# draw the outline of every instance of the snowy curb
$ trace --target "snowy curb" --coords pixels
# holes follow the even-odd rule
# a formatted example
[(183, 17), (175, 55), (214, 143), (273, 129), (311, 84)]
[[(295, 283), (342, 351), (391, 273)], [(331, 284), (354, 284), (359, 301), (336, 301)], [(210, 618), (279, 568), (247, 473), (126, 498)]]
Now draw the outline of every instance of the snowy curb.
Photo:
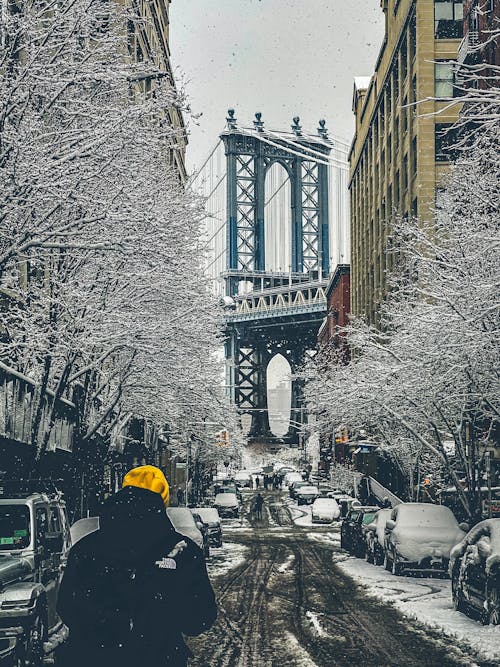
[(379, 566), (374, 566), (352, 556), (341, 560), (333, 558), (337, 566), (346, 574), (365, 587), (367, 594), (382, 601), (391, 603), (407, 617), (415, 619), (429, 627), (436, 628), (448, 635), (468, 644), (473, 650), (486, 659), (500, 661), (500, 626), (483, 626), (480, 622), (470, 618), (460, 612), (454, 610), (451, 595), (451, 584), (449, 580), (433, 578), (419, 578), (408, 576), (396, 576), (389, 573)]

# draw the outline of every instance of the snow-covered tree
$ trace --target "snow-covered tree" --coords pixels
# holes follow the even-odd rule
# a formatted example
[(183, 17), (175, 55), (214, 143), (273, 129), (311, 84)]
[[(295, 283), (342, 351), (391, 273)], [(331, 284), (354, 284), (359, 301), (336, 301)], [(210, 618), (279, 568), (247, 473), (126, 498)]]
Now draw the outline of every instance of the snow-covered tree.
[[(468, 150), (454, 166), (439, 200), (434, 221), (428, 224), (417, 221), (402, 221), (396, 231), (404, 260), (400, 275), (394, 277), (391, 294), (381, 309), (381, 324), (378, 329), (354, 320), (346, 333), (353, 355), (349, 363), (332, 365), (326, 373), (318, 374), (310, 367), (307, 393), (325, 429), (347, 424), (351, 430), (364, 429), (376, 436), (381, 445), (393, 450), (409, 473), (422, 456), (427, 457), (427, 464), (441, 467), (457, 488), (465, 509), (475, 519), (480, 511), (479, 492), (485, 447), (498, 435), (499, 385), (498, 365), (500, 328), (498, 296), (499, 258), (498, 212), (500, 188), (499, 147), (487, 132), (478, 146)], [(464, 494), (459, 479), (462, 475), (471, 494)]]
[[(16, 296), (1, 317), (6, 336), (0, 341), (0, 356), (38, 381), (38, 392), (34, 403), (31, 441), (37, 452), (35, 467), (44, 455), (54, 423), (56, 400), (48, 401), (45, 389), (53, 390), (57, 399), (78, 388), (79, 416), (76, 450), (97, 433), (107, 435), (130, 413), (183, 429), (196, 412), (230, 419), (212, 358), (217, 346), (218, 311), (202, 273), (199, 234), (201, 202), (180, 184), (178, 176), (168, 163), (169, 151), (178, 148), (179, 131), (168, 121), (168, 110), (183, 104), (167, 76), (153, 63), (135, 63), (127, 50), (127, 27), (140, 19), (121, 3), (104, 0), (76, 0), (67, 3), (43, 2), (9, 3), (10, 11), (2, 14), (2, 40), (0, 46), (0, 271), (2, 286), (11, 288)], [(145, 95), (139, 84), (146, 79), (150, 84)]]

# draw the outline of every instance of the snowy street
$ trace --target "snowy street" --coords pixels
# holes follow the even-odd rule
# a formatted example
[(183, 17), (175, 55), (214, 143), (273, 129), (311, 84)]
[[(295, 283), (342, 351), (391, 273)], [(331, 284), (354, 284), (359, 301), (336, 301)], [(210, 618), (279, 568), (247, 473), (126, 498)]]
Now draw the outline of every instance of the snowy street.
[[(264, 519), (256, 523), (245, 512), (241, 523), (234, 521), (225, 529), (225, 544), (221, 552), (214, 549), (209, 568), (219, 601), (219, 618), (211, 632), (189, 642), (196, 656), (190, 664), (197, 667), (221, 666), (264, 667), (283, 665), (321, 667), (362, 665), (363, 667), (440, 665), (444, 666), (473, 665), (488, 667), (498, 664), (498, 628), (486, 628), (452, 609), (449, 580), (391, 576), (383, 569), (349, 557), (340, 549), (338, 526), (311, 526), (310, 509), (290, 505), (281, 492), (268, 492), (266, 496)], [(483, 652), (480, 656), (458, 638), (465, 633)], [(437, 599), (437, 606), (425, 605), (424, 598)], [(245, 506), (248, 507), (249, 492), (245, 492)], [(369, 591), (356, 584), (370, 584)], [(399, 600), (396, 606), (390, 604), (393, 599)]]

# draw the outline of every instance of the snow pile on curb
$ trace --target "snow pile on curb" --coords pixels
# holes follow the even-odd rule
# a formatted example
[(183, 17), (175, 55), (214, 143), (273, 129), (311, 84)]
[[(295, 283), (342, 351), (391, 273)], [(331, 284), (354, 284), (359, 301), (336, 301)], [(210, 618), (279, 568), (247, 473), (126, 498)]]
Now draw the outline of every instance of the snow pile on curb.
[(500, 626), (484, 626), (479, 622), (453, 609), (451, 594), (451, 584), (449, 580), (434, 578), (419, 578), (408, 576), (394, 576), (383, 569), (355, 558), (351, 557), (341, 561), (335, 559), (339, 568), (367, 588), (369, 594), (386, 602), (391, 602), (404, 614), (430, 626), (437, 627), (447, 634), (467, 643), (478, 653), (489, 659), (500, 661)]

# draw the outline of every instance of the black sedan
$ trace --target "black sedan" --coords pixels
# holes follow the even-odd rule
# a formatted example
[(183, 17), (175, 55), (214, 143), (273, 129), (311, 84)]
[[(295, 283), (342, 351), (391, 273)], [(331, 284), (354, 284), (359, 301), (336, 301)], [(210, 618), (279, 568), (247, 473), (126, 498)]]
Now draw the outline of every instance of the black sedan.
[(366, 547), (365, 534), (366, 527), (374, 520), (379, 508), (374, 506), (357, 506), (350, 509), (341, 526), (341, 547), (350, 553), (360, 558), (365, 556)]
[(479, 616), (483, 624), (500, 625), (500, 518), (484, 520), (471, 529), (462, 541), (452, 549), (450, 559), (450, 573), (452, 584), (452, 598), (455, 609), (469, 615)]

